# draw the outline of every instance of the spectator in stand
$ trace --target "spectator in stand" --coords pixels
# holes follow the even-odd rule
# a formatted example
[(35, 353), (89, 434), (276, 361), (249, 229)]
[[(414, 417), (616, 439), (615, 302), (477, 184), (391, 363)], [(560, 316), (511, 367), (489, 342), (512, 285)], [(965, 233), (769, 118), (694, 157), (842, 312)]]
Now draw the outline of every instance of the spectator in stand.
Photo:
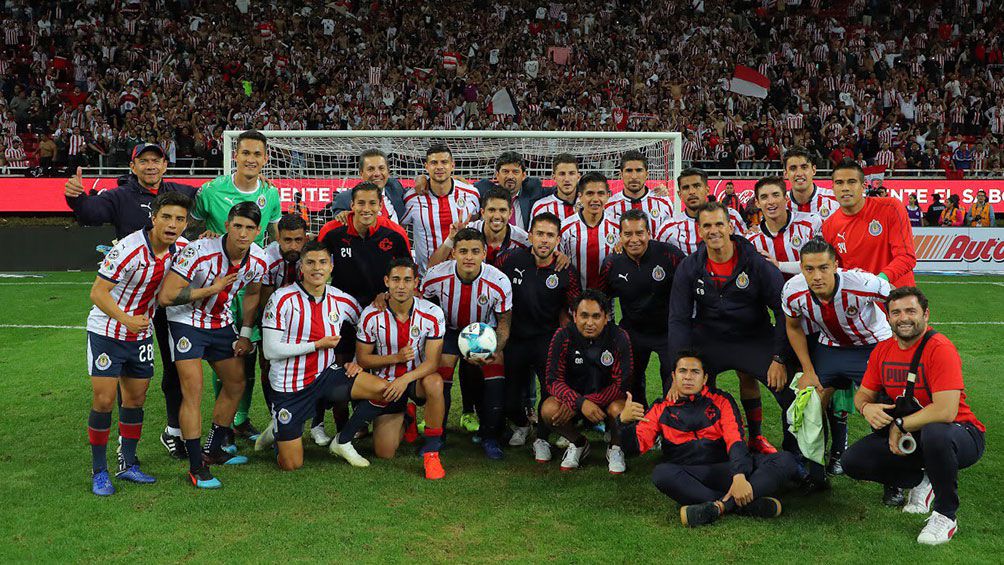
[(994, 227), (996, 224), (995, 212), (991, 204), (989, 203), (986, 191), (981, 189), (977, 194), (976, 200), (971, 207), (969, 213), (970, 221), (970, 225), (976, 227)]
[(941, 221), (942, 213), (946, 208), (945, 204), (941, 201), (941, 195), (938, 193), (933, 193), (932, 200), (933, 200), (924, 216), (925, 226), (936, 226), (941, 225)]
[(947, 227), (959, 227), (965, 225), (965, 211), (960, 205), (960, 197), (956, 194), (952, 194), (948, 200), (948, 204), (941, 213), (940, 218), (940, 225)]
[(908, 195), (908, 202), (906, 206), (907, 214), (912, 227), (919, 227), (923, 225), (923, 212), (919, 204), (918, 197), (914, 192)]

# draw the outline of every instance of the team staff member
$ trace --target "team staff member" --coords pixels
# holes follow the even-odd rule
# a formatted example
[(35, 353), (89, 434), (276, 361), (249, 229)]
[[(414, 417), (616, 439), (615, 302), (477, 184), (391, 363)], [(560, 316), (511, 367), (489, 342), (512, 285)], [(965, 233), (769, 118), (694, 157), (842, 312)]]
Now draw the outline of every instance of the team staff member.
[(797, 474), (797, 464), (792, 454), (785, 452), (766, 455), (750, 453), (743, 439), (743, 428), (738, 408), (733, 398), (727, 393), (707, 385), (708, 377), (702, 358), (694, 351), (678, 352), (673, 372), (674, 381), (679, 398), (675, 401), (659, 400), (648, 412), (630, 397), (620, 415), (622, 444), (629, 454), (643, 453), (654, 447), (660, 437), (663, 461), (653, 469), (652, 480), (658, 489), (681, 505), (680, 518), (685, 527), (712, 523), (726, 513), (769, 518), (780, 516), (782, 503), (771, 496)]
[[(883, 341), (872, 352), (862, 384), (855, 397), (855, 406), (874, 429), (888, 428), (888, 438), (884, 432), (873, 433), (853, 444), (842, 459), (845, 472), (850, 478), (873, 481), (899, 488), (911, 488), (906, 513), (925, 513), (934, 509), (916, 540), (920, 543), (934, 545), (949, 542), (958, 529), (957, 514), (959, 503), (957, 480), (958, 471), (976, 463), (983, 454), (985, 426), (977, 419), (966, 402), (960, 357), (955, 346), (946, 336), (934, 333), (924, 345), (925, 334), (933, 331), (929, 326), (930, 313), (926, 296), (915, 287), (901, 287), (891, 292), (886, 303), (894, 338)], [(894, 419), (886, 411), (894, 405), (878, 403), (880, 393), (892, 399), (903, 395), (906, 388), (906, 373), (919, 347), (923, 347), (919, 362), (914, 397), (923, 408), (914, 414)], [(916, 451), (905, 455), (899, 448), (899, 440), (905, 432), (917, 437)]]
[[(197, 189), (188, 185), (163, 181), (169, 163), (163, 148), (156, 144), (145, 143), (136, 146), (132, 151), (130, 165), (131, 173), (125, 183), (113, 189), (88, 196), (84, 192), (81, 168), (77, 168), (77, 174), (66, 182), (65, 193), (66, 200), (79, 224), (95, 226), (110, 223), (114, 226), (117, 238), (121, 239), (137, 230), (150, 227), (153, 200), (161, 193), (177, 192), (194, 199)], [(178, 417), (182, 395), (176, 367), (172, 360), (167, 318), (165, 308), (157, 308), (153, 321), (163, 372), (161, 388), (165, 398), (167, 426), (160, 440), (174, 458), (184, 459), (186, 455)]]
[[(535, 374), (539, 385), (539, 404), (547, 397), (545, 381), (548, 344), (556, 329), (569, 321), (571, 306), (580, 291), (577, 275), (571, 269), (559, 269), (556, 249), (559, 240), (560, 220), (554, 214), (543, 212), (532, 219), (529, 236), (530, 248), (512, 248), (500, 256), (497, 266), (511, 281), (513, 297), (513, 312), (511, 337), (505, 350), (506, 394), (506, 415), (515, 427), (509, 442), (511, 446), (523, 446), (529, 437), (530, 423), (524, 407), (524, 395)], [(534, 458), (539, 462), (548, 462), (551, 458), (548, 427), (538, 418), (537, 437), (533, 445)]]
[(555, 193), (540, 199), (533, 206), (531, 218), (535, 217), (544, 212), (552, 213), (562, 221), (574, 215), (578, 212), (576, 204), (577, 196), (577, 186), (580, 176), (576, 158), (570, 154), (565, 153), (555, 156), (552, 162), (552, 179), (555, 184)]
[[(709, 379), (712, 384), (719, 373), (733, 369), (740, 375), (741, 393), (750, 390), (744, 379), (752, 383), (758, 392), (757, 381), (767, 384), (781, 408), (786, 450), (794, 452), (797, 448), (795, 438), (787, 431), (786, 410), (795, 397), (786, 385), (788, 380), (784, 356), (788, 346), (783, 313), (780, 302), (783, 280), (780, 271), (759, 254), (746, 239), (733, 235), (727, 207), (712, 201), (699, 210), (697, 218), (701, 238), (705, 244), (681, 263), (676, 273), (670, 298), (669, 337), (670, 351), (695, 348), (708, 360)], [(759, 398), (745, 395), (743, 402), (750, 428), (750, 445), (755, 452), (770, 453), (774, 450), (759, 429), (761, 408)], [(671, 382), (664, 382), (664, 392), (668, 392)]]
[(634, 150), (622, 153), (619, 170), (621, 179), (623, 183), (623, 191), (611, 196), (605, 207), (606, 216), (618, 223), (622, 214), (629, 209), (634, 209), (644, 211), (649, 219), (651, 233), (657, 233), (662, 224), (669, 220), (673, 213), (672, 205), (667, 198), (658, 195), (646, 186), (649, 177), (648, 158), (642, 153)]
[[(404, 216), (405, 210), (404, 197), (405, 189), (399, 180), (391, 177), (386, 153), (376, 148), (363, 151), (359, 158), (359, 172), (362, 182), (367, 182), (375, 184), (381, 193), (381, 214), (395, 222)], [(329, 206), (331, 214), (345, 223), (343, 215), (352, 209), (352, 190), (342, 190), (334, 198)]]
[(550, 343), (547, 367), (547, 384), (550, 395), (540, 406), (540, 418), (570, 442), (559, 467), (563, 471), (578, 469), (590, 450), (589, 441), (575, 425), (582, 419), (593, 425), (605, 421), (610, 434), (606, 455), (609, 473), (621, 474), (627, 469), (621, 445), (617, 418), (624, 406), (623, 380), (633, 374), (631, 344), (627, 333), (609, 320), (610, 303), (608, 297), (598, 290), (589, 289), (582, 292), (574, 303), (574, 321), (555, 331)]
[(500, 155), (496, 161), (495, 166), (496, 173), (494, 179), (483, 179), (474, 184), (482, 199), (492, 190), (503, 190), (508, 194), (511, 205), (511, 215), (508, 222), (526, 231), (530, 223), (532, 209), (539, 200), (554, 193), (554, 189), (543, 187), (541, 179), (527, 175), (525, 163), (520, 153), (509, 151)]
[(840, 206), (839, 210), (824, 221), (822, 230), (825, 239), (837, 248), (842, 267), (848, 270), (858, 268), (885, 278), (895, 287), (913, 286), (915, 282), (913, 271), (916, 265), (916, 257), (913, 243), (912, 230), (905, 207), (899, 200), (885, 197), (864, 197), (864, 172), (856, 162), (845, 161), (832, 170), (833, 188)]
[(107, 472), (106, 449), (111, 422), (111, 410), (118, 390), (122, 391), (122, 405), (118, 408), (123, 464), (115, 477), (137, 483), (153, 483), (155, 479), (141, 471), (136, 456), (136, 448), (141, 436), (146, 393), (154, 368), (150, 319), (156, 307), (155, 298), (165, 274), (170, 268), (176, 252), (188, 243), (181, 235), (186, 227), (191, 200), (181, 192), (172, 191), (159, 194), (151, 206), (152, 228), (138, 230), (119, 241), (108, 253), (101, 265), (90, 294), (94, 306), (87, 318), (87, 354), (94, 399), (88, 419), (88, 435), (92, 453), (92, 492), (102, 497), (116, 492)]
[(646, 213), (639, 209), (629, 209), (619, 217), (621, 232), (620, 242), (624, 252), (607, 256), (602, 269), (602, 289), (612, 297), (619, 298), (622, 317), (620, 325), (630, 336), (633, 354), (633, 372), (626, 390), (631, 391), (636, 401), (647, 407), (646, 370), (652, 353), (658, 354), (663, 383), (669, 381), (673, 361), (665, 348), (667, 341), (666, 321), (669, 315), (669, 299), (675, 272), (686, 256), (673, 244), (651, 240), (650, 221)]
[(816, 168), (811, 159), (810, 154), (803, 148), (793, 148), (786, 152), (783, 158), (784, 175), (791, 186), (788, 203), (789, 208), (793, 211), (815, 214), (825, 221), (838, 207), (837, 200), (832, 190), (817, 186), (814, 182)]

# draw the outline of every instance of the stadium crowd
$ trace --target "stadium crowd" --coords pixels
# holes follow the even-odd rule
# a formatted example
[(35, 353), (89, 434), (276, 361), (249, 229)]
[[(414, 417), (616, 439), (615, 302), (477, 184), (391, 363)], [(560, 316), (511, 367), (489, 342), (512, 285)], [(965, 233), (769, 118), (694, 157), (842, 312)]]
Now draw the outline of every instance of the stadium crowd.
[[(892, 169), (943, 169), (953, 175), (1000, 171), (1004, 134), (1004, 70), (1000, 37), (1004, 19), (1000, 5), (983, 0), (951, 0), (898, 3), (881, 0), (654, 1), (643, 6), (619, 1), (458, 3), (413, 5), (399, 1), (326, 3), (179, 0), (86, 2), (6, 0), (0, 61), (0, 125), (3, 135), (3, 161), (11, 167), (92, 164), (126, 165), (133, 145), (153, 141), (166, 148), (169, 160), (220, 166), (222, 132), (226, 129), (385, 129), (666, 130), (686, 132), (684, 159), (711, 168), (767, 168), (792, 146), (807, 146), (821, 166), (847, 158)], [(727, 91), (737, 64), (748, 66), (771, 80), (766, 100)], [(512, 101), (513, 114), (497, 114)]]

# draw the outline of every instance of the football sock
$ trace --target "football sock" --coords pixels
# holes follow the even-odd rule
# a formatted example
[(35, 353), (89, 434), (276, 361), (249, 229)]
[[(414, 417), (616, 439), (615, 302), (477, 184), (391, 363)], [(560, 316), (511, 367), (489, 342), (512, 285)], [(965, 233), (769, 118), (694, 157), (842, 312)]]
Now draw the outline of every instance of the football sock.
[[(238, 405), (233, 424), (237, 426), (244, 424), (248, 419), (249, 411), (252, 403), (254, 387), (256, 381), (254, 361), (255, 359), (254, 355), (249, 354), (246, 358), (245, 363), (245, 371), (246, 379), (244, 391)], [(250, 364), (250, 371), (248, 369)]]
[(418, 454), (423, 454), (431, 452), (437, 452), (441, 450), (443, 441), (442, 440), (443, 428), (431, 428), (427, 427), (424, 431), (425, 442)]
[(846, 412), (842, 412), (835, 413), (831, 410), (827, 410), (827, 416), (830, 427), (830, 435), (831, 443), (830, 450), (831, 458), (837, 458), (846, 451), (848, 434), (848, 417)]
[(230, 428), (225, 426), (220, 426), (214, 422), (211, 427), (211, 430), (206, 442), (205, 450), (210, 453), (216, 453), (223, 450), (222, 449), (229, 437)]
[(504, 415), (505, 387), (504, 369), (502, 364), (490, 364), (483, 367), (483, 386), (482, 415), (480, 435), (484, 438), (493, 439), (499, 439)]
[(445, 407), (443, 421), (443, 428), (445, 429), (449, 417), (452, 401), (452, 387), (454, 370), (450, 367), (439, 367), (437, 370), (443, 381), (443, 390)]
[(580, 435), (572, 442), (576, 447), (580, 448), (585, 447), (588, 443), (588, 438), (582, 434), (578, 434)]
[(92, 469), (95, 474), (107, 469), (106, 451), (111, 421), (111, 412), (98, 412), (92, 409), (90, 412), (88, 420), (88, 436), (92, 451)]
[(744, 399), (740, 401), (747, 417), (748, 438), (753, 438), (762, 434), (762, 407), (760, 398)]
[(201, 443), (201, 437), (196, 437), (196, 438), (184, 440), (190, 464), (190, 471), (194, 473), (203, 466), (203, 455)]
[(323, 399), (319, 399), (315, 407), (315, 413), (311, 425), (312, 429), (314, 427), (321, 426), (324, 424), (327, 402)]
[(138, 441), (140, 440), (144, 415), (144, 409), (141, 407), (130, 408), (124, 407), (120, 407), (119, 414), (119, 432), (122, 439), (122, 454), (125, 464), (128, 466), (135, 464)]
[(351, 416), (345, 426), (339, 432), (336, 440), (339, 444), (343, 444), (351, 442), (357, 431), (363, 429), (378, 416), (383, 412), (384, 407), (376, 406), (368, 401), (362, 401), (356, 405)]
[(483, 385), (484, 381), (481, 373), (477, 367), (465, 362), (460, 362), (459, 377), (463, 406), (463, 413), (481, 412), (478, 410), (480, 402), (483, 397)]

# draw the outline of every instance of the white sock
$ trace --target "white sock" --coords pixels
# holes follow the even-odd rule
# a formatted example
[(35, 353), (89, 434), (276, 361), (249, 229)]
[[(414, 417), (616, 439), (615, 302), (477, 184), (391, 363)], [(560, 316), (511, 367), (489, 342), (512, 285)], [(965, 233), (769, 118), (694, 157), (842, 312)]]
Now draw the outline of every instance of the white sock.
[(166, 433), (172, 436), (180, 438), (182, 435), (180, 428), (176, 428), (168, 426), (165, 429)]

